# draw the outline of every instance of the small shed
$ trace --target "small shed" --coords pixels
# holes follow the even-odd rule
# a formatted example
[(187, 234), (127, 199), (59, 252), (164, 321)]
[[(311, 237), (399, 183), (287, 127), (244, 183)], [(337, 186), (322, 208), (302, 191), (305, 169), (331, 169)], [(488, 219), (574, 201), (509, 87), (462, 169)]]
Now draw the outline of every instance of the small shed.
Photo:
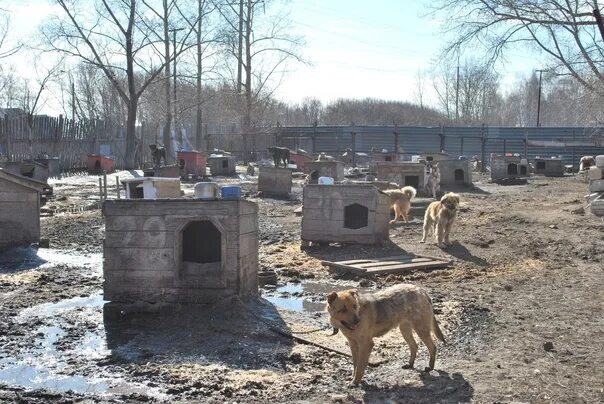
[(374, 162), (394, 162), (399, 161), (399, 157), (397, 153), (393, 151), (372, 151), (371, 154), (371, 161)]
[(60, 159), (57, 157), (42, 157), (44, 158), (39, 158), (35, 159), (35, 161), (47, 167), (48, 167), (48, 175), (51, 177), (56, 177), (60, 175), (61, 173)]
[(452, 160), (452, 158), (448, 153), (444, 152), (425, 152), (420, 155), (420, 158), (428, 163), (437, 163), (444, 160)]
[(104, 299), (112, 302), (129, 303), (140, 301), (174, 303), (214, 303), (231, 296), (255, 295), (258, 291), (258, 206), (253, 202), (241, 200), (203, 200), (182, 198), (153, 200), (134, 199), (108, 200), (103, 204), (103, 214), (105, 218), (105, 235), (103, 269), (104, 280)]
[(111, 157), (100, 155), (92, 154), (87, 156), (87, 170), (89, 174), (93, 174), (112, 173), (115, 168), (115, 160)]
[(539, 174), (551, 177), (558, 177), (564, 175), (564, 165), (562, 159), (558, 158), (549, 158), (551, 159), (536, 157), (534, 161), (534, 170), (535, 174)]
[(46, 184), (49, 176), (49, 167), (42, 164), (33, 160), (25, 160), (23, 161), (12, 161), (0, 162), (0, 168), (4, 168), (4, 170), (13, 174), (19, 175), (39, 181)]
[(397, 184), (401, 187), (406, 186), (413, 186), (419, 193), (425, 188), (426, 178), (426, 167), (424, 163), (401, 162), (375, 162), (375, 170), (378, 180), (382, 181), (393, 182)]
[(181, 169), (181, 172), (183, 176), (191, 175), (196, 177), (200, 177), (205, 176), (206, 172), (206, 166), (207, 158), (206, 154), (201, 152), (195, 151), (178, 151), (177, 154), (178, 164)]
[(139, 177), (135, 178), (121, 180), (121, 182), (124, 186), (127, 199), (150, 199), (173, 198), (181, 198), (181, 184), (179, 178), (151, 177)]
[(303, 172), (307, 172), (306, 169), (306, 164), (313, 161), (314, 159), (310, 155), (299, 152), (290, 152), (290, 161), (293, 161), (296, 166), (297, 170)]
[(216, 176), (216, 175), (229, 176), (235, 175), (236, 171), (236, 159), (232, 156), (221, 156), (209, 156), (207, 163), (210, 168), (211, 175)]
[(450, 159), (448, 160), (438, 160), (437, 166), (438, 166), (440, 174), (440, 185), (472, 185), (472, 175), (471, 162), (468, 160), (456, 160)]
[(318, 177), (332, 177), (336, 182), (344, 180), (344, 164), (339, 161), (312, 161), (305, 165), (307, 172), (316, 171), (319, 173)]
[(348, 184), (338, 184), (336, 185), (305, 185), (303, 193), (303, 213), (301, 235), (303, 246), (311, 242), (334, 242), (360, 244), (378, 244), (389, 239), (389, 225), (391, 204), (389, 196), (380, 191), (372, 185)]
[(290, 194), (292, 186), (292, 173), (290, 169), (277, 167), (270, 167), (262, 166), (259, 167), (258, 186), (258, 191), (264, 194), (268, 194), (282, 196), (287, 196)]
[(11, 246), (39, 242), (40, 238), (40, 218), (39, 214), (40, 206), (40, 195), (43, 191), (46, 184), (32, 179), (10, 173), (0, 168), (0, 250)]
[(506, 155), (504, 156), (492, 154), (491, 157), (491, 181), (497, 181), (509, 179), (523, 179), (528, 178), (529, 174), (528, 166), (528, 162), (526, 159), (515, 156)]

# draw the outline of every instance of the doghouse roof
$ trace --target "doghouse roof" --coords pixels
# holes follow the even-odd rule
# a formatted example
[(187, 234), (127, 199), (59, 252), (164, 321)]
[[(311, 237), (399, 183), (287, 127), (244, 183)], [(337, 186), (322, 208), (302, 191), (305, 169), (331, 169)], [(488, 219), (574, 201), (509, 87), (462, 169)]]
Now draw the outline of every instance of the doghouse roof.
[(41, 193), (48, 186), (43, 182), (26, 177), (10, 173), (1, 168), (0, 169), (0, 180), (5, 180), (22, 186)]

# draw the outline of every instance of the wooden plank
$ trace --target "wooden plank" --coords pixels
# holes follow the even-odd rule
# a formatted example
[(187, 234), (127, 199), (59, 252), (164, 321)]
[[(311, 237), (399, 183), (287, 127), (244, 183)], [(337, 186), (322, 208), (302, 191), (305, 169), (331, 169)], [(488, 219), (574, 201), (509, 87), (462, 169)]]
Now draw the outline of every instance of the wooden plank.
[[(354, 260), (343, 261), (339, 261), (336, 263), (349, 265), (357, 263), (373, 262), (384, 261), (395, 261), (404, 260), (416, 257), (421, 257), (418, 255), (397, 255), (399, 256), (395, 256), (381, 257), (368, 259)], [(431, 258), (429, 257), (424, 257), (427, 258)]]
[(403, 264), (382, 267), (374, 269), (369, 269), (365, 272), (368, 274), (386, 274), (390, 273), (401, 272), (410, 270), (429, 269), (444, 267), (448, 266), (450, 263), (441, 261), (439, 262), (433, 261), (428, 262)]
[(371, 268), (377, 268), (387, 266), (403, 264), (412, 263), (429, 262), (433, 262), (435, 261), (430, 259), (424, 258), (414, 258), (409, 260), (399, 261), (381, 261), (369, 263), (359, 264), (355, 264), (356, 267), (365, 268), (369, 270)]
[(398, 256), (406, 259), (405, 261), (383, 260), (360, 260), (353, 260), (337, 262), (321, 261), (322, 265), (336, 269), (340, 269), (357, 274), (383, 274), (410, 270), (425, 269), (444, 267), (450, 265), (451, 261), (440, 259), (436, 259), (425, 257)]

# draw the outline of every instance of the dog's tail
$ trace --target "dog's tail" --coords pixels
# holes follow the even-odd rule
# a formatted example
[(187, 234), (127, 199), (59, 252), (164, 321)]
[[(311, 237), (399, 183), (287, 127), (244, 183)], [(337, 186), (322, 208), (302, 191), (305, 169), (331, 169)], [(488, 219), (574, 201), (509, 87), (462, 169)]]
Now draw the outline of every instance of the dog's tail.
[(410, 200), (415, 197), (416, 193), (416, 189), (410, 186), (406, 186), (401, 189), (401, 190), (408, 198)]
[(445, 342), (445, 339), (443, 334), (434, 315), (433, 315), (432, 319), (433, 327), (432, 325), (434, 335), (440, 340), (440, 341)]

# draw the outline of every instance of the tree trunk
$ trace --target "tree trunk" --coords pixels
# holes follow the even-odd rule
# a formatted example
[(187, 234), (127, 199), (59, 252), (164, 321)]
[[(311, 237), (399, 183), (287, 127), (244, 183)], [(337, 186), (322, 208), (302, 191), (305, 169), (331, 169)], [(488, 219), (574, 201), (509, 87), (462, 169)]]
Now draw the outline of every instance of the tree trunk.
[(202, 122), (202, 50), (202, 34), (201, 30), (202, 26), (203, 4), (203, 0), (198, 0), (198, 13), (197, 36), (197, 77), (196, 100), (197, 104), (196, 125), (196, 142), (195, 146), (198, 151), (202, 150), (203, 141)]
[(128, 109), (126, 138), (125, 169), (129, 170), (138, 168), (135, 163), (136, 145), (136, 121), (138, 102), (138, 98), (132, 98), (128, 104)]
[(252, 98), (252, 67), (251, 44), (251, 36), (252, 32), (251, 28), (253, 15), (253, 4), (251, 0), (247, 0), (247, 17), (245, 22), (246, 26), (245, 35), (245, 49), (246, 53), (245, 74), (246, 78), (245, 85), (245, 111), (243, 123), (243, 144), (244, 163), (247, 164), (249, 159), (248, 144), (248, 137), (251, 130), (251, 120)]
[(135, 160), (136, 118), (138, 102), (138, 97), (136, 91), (134, 72), (133, 36), (134, 23), (136, 8), (136, 2), (132, 1), (130, 5), (130, 15), (128, 28), (125, 34), (126, 44), (127, 77), (128, 87), (128, 95), (127, 106), (128, 112), (126, 130), (126, 138), (125, 169), (135, 169)]
[(172, 120), (170, 78), (170, 44), (168, 20), (168, 0), (163, 0), (163, 10), (164, 14), (163, 17), (164, 45), (164, 56), (165, 60), (164, 75), (165, 81), (164, 79), (166, 102), (166, 119), (163, 134), (163, 143), (166, 153), (166, 163), (173, 161), (172, 154), (171, 130)]

